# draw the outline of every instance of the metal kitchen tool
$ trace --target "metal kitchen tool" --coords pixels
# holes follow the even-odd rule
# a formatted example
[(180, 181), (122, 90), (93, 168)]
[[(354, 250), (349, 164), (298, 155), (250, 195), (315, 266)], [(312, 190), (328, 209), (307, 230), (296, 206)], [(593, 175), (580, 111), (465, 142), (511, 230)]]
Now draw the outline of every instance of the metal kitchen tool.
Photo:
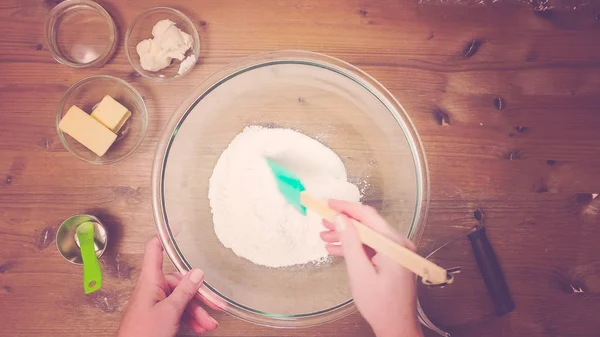
[(104, 252), (106, 248), (108, 240), (108, 235), (105, 228), (97, 217), (91, 215), (79, 214), (71, 217), (65, 220), (60, 226), (57, 232), (56, 239), (57, 248), (62, 257), (66, 260), (74, 264), (83, 264), (81, 251), (77, 237), (76, 232), (78, 226), (85, 222), (92, 222), (94, 225), (94, 249), (97, 257), (100, 258)]
[[(471, 285), (461, 284), (454, 284), (439, 290), (429, 287), (420, 288), (419, 299), (424, 299), (421, 295), (429, 293), (432, 302), (437, 303), (444, 300), (450, 300), (460, 296), (448, 296), (448, 291), (453, 291), (457, 294), (462, 295), (461, 305), (451, 312), (446, 311), (439, 314), (438, 320), (447, 325), (454, 325), (459, 326), (473, 320), (473, 315), (467, 315), (468, 309), (480, 305), (482, 298), (479, 293), (487, 292), (495, 311), (495, 316), (500, 317), (514, 310), (515, 306), (513, 302), (503, 273), (495, 253), (487, 237), (484, 222), (484, 212), (478, 208), (474, 213), (474, 218), (480, 223), (467, 233), (454, 236), (425, 255), (429, 259), (437, 260), (442, 259), (450, 252), (466, 260), (458, 261), (462, 267), (450, 268), (449, 270), (461, 269), (463, 273), (462, 279), (475, 278), (480, 274), (484, 281), (485, 289)], [(419, 300), (418, 305), (418, 317), (421, 323), (441, 336), (450, 337), (449, 333), (439, 328), (425, 313)], [(474, 255), (476, 264), (472, 264), (472, 258), (468, 252), (469, 245)], [(482, 318), (487, 318), (491, 315), (482, 308)], [(461, 321), (454, 324), (449, 324), (450, 321)], [(442, 250), (448, 253), (437, 254)], [(451, 260), (456, 257), (447, 257)]]
[(479, 209), (475, 211), (474, 216), (479, 222), (468, 235), (475, 257), (489, 294), (491, 297), (496, 310), (496, 315), (500, 317), (514, 310), (515, 306), (506, 283), (504, 274), (493, 249), (486, 235), (484, 222), (484, 215), (483, 210)]

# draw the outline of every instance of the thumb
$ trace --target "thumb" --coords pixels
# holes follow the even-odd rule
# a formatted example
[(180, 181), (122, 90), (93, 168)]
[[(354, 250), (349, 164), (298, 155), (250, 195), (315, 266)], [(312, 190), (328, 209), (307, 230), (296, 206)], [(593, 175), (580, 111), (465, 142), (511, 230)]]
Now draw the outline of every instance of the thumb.
[(370, 274), (374, 274), (375, 270), (365, 251), (355, 226), (345, 215), (341, 214), (335, 218), (335, 228), (339, 235), (349, 275), (351, 280), (355, 279), (357, 280)]
[(173, 291), (163, 302), (171, 307), (175, 309), (177, 316), (181, 317), (188, 303), (194, 298), (202, 283), (204, 276), (204, 272), (199, 269), (191, 269), (179, 283)]

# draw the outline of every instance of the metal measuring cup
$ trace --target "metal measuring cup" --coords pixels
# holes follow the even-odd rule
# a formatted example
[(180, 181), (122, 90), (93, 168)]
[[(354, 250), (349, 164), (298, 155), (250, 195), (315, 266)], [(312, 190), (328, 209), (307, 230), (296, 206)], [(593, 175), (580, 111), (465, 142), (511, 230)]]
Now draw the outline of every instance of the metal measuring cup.
[(99, 219), (93, 215), (79, 214), (66, 219), (60, 226), (57, 232), (56, 239), (57, 248), (62, 257), (69, 262), (75, 264), (83, 264), (79, 243), (76, 232), (78, 226), (83, 223), (88, 221), (94, 223), (94, 246), (97, 258), (100, 258), (103, 254), (106, 248), (108, 241), (108, 234), (105, 227)]
[[(484, 213), (482, 209), (478, 208), (474, 213), (474, 218), (479, 223), (466, 233), (454, 236), (425, 256), (428, 260), (436, 253), (450, 244), (462, 240), (467, 237), (470, 243), (479, 271), (483, 278), (484, 282), (493, 304), (496, 312), (496, 316), (500, 317), (514, 310), (515, 306), (511, 296), (501, 267), (492, 246), (487, 237), (484, 221)], [(451, 337), (450, 333), (446, 332), (435, 325), (427, 316), (423, 310), (419, 301), (417, 301), (418, 320), (426, 327), (444, 337)], [(449, 274), (460, 273), (460, 267), (447, 269)]]

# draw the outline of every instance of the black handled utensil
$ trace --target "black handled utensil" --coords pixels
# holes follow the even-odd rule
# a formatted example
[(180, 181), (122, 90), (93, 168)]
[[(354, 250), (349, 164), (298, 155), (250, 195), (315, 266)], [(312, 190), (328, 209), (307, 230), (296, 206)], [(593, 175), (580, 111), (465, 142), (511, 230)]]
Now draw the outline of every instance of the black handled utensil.
[(482, 210), (478, 209), (473, 216), (480, 222), (468, 235), (478, 266), (484, 280), (486, 286), (494, 305), (498, 317), (502, 316), (514, 310), (515, 306), (506, 282), (505, 277), (496, 255), (486, 235), (486, 229), (483, 221), (484, 215)]

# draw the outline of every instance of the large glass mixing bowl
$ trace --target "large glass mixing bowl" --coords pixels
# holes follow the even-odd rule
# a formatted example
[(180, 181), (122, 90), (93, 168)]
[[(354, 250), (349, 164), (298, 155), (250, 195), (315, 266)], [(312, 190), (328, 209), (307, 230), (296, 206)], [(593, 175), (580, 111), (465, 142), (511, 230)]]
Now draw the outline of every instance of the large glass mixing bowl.
[(205, 270), (205, 282), (200, 291), (203, 296), (235, 316), (258, 324), (277, 327), (302, 327), (324, 323), (347, 315), (355, 311), (342, 260), (335, 259), (320, 265), (309, 264), (283, 268), (270, 268), (258, 265), (236, 255), (220, 243), (214, 231), (208, 196), (208, 182), (219, 156), (237, 134), (250, 125), (291, 128), (318, 140), (336, 152), (344, 162), (351, 182), (357, 184), (363, 193), (363, 203), (374, 206), (398, 231), (414, 240), (418, 240), (427, 212), (429, 192), (427, 166), (421, 142), (408, 114), (384, 87), (364, 72), (347, 63), (325, 55), (300, 51), (284, 51), (248, 57), (227, 67), (208, 78), (181, 104), (169, 122), (159, 143), (153, 168), (153, 207), (158, 233), (168, 255), (178, 270), (183, 273), (194, 267)]

